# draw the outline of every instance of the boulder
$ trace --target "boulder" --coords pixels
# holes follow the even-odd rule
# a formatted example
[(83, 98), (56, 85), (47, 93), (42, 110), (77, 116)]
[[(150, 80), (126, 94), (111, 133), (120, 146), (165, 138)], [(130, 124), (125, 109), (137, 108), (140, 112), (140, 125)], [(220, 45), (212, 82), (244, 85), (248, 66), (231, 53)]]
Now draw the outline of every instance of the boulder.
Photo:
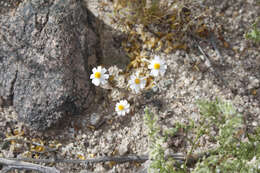
[(19, 3), (15, 9), (0, 14), (0, 95), (5, 99), (9, 99), (17, 112), (20, 119), (36, 130), (43, 130), (56, 123), (60, 119), (67, 115), (76, 115), (87, 109), (93, 98), (93, 94), (91, 91), (88, 66), (88, 57), (95, 55), (95, 47), (98, 42), (97, 37), (90, 25), (93, 18), (91, 18), (88, 11), (80, 0), (24, 0)]

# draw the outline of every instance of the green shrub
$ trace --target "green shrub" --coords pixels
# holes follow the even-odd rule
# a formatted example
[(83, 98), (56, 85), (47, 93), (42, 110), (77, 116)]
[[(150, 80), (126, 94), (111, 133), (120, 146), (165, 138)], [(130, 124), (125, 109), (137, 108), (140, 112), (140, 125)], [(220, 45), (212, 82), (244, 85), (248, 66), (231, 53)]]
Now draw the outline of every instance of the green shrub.
[[(198, 104), (201, 116), (199, 121), (195, 123), (192, 119), (188, 124), (175, 123), (173, 128), (161, 132), (160, 128), (157, 123), (157, 116), (155, 116), (147, 110), (146, 110), (144, 119), (145, 123), (149, 130), (150, 158), (151, 161), (150, 170), (161, 173), (178, 173), (182, 172), (205, 173), (236, 173), (240, 172), (247, 173), (260, 173), (260, 127), (253, 129), (253, 133), (248, 133), (241, 114), (237, 113), (235, 109), (231, 103), (215, 100), (217, 101), (199, 101)], [(165, 142), (169, 136), (173, 136), (178, 132), (181, 127), (185, 133), (182, 134), (193, 134), (184, 136), (191, 147), (185, 154), (186, 156), (183, 162), (178, 162), (173, 159), (166, 159), (165, 152), (165, 148), (162, 147), (163, 142)], [(200, 138), (205, 135), (209, 136), (215, 144), (215, 149), (209, 149), (202, 153), (196, 153), (194, 152), (199, 145)], [(210, 132), (213, 128), (217, 133), (214, 137)]]
[(251, 40), (255, 42), (260, 42), (260, 30), (257, 26), (260, 19), (260, 16), (257, 21), (253, 24), (251, 30), (245, 34), (245, 36), (246, 38)]

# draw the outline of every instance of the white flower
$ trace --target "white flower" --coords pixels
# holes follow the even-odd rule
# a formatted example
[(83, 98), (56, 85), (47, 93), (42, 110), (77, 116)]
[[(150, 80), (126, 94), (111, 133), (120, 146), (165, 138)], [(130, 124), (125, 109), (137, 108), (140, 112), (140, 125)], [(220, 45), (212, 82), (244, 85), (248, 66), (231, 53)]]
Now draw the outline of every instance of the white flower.
[(130, 112), (130, 104), (126, 101), (128, 100), (122, 100), (116, 104), (116, 106), (115, 111), (116, 111), (118, 115), (124, 116), (125, 114)]
[(151, 69), (151, 75), (156, 77), (160, 75), (163, 76), (167, 68), (167, 66), (164, 61), (165, 60), (161, 60), (159, 56), (154, 56), (156, 57), (152, 60), (148, 66), (149, 69)]
[(90, 79), (92, 79), (92, 83), (97, 86), (99, 86), (101, 83), (102, 85), (107, 83), (107, 78), (108, 80), (109, 76), (108, 74), (104, 74), (108, 71), (106, 69), (101, 67), (101, 66), (96, 67), (98, 68), (93, 68), (92, 70), (93, 74), (91, 74)]
[(135, 93), (139, 93), (140, 91), (141, 90), (145, 88), (146, 84), (146, 79), (144, 78), (140, 78), (139, 73), (138, 73), (131, 75), (129, 83), (130, 87)]

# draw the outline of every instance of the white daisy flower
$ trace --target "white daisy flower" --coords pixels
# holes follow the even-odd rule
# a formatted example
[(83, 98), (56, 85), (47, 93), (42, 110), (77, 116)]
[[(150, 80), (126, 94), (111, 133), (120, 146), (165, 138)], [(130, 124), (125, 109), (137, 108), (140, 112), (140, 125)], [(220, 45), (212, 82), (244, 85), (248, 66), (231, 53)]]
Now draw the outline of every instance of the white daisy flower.
[(146, 84), (146, 80), (145, 78), (141, 78), (139, 75), (139, 73), (137, 73), (132, 75), (131, 75), (129, 83), (130, 87), (135, 93), (139, 93), (140, 91), (141, 90), (145, 88)]
[(130, 104), (126, 101), (128, 100), (122, 100), (116, 104), (115, 111), (116, 111), (118, 115), (124, 116), (125, 114), (130, 112)]
[(160, 59), (160, 57), (159, 56), (155, 56), (155, 57), (150, 63), (148, 66), (149, 69), (151, 69), (151, 75), (156, 77), (160, 75), (163, 76), (166, 71), (167, 67), (167, 65), (166, 65), (164, 60)]
[(92, 83), (96, 86), (99, 86), (101, 84), (103, 85), (107, 83), (107, 78), (108, 80), (109, 76), (108, 74), (104, 74), (108, 71), (106, 69), (101, 67), (101, 66), (96, 67), (98, 68), (93, 68), (92, 70), (93, 74), (91, 74), (90, 79), (92, 79)]

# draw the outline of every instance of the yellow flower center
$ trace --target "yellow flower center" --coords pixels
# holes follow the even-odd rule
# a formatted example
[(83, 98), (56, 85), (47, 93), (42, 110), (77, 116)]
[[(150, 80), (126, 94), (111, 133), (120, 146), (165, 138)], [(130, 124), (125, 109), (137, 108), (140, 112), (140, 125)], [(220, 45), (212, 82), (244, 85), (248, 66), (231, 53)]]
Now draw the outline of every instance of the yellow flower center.
[(118, 108), (121, 112), (124, 108), (124, 106), (123, 105), (119, 105)]
[(94, 78), (100, 78), (101, 77), (101, 73), (99, 72), (95, 72), (94, 76), (96, 77)]
[(134, 80), (135, 84), (140, 84), (140, 79), (137, 78)]
[(158, 69), (156, 70), (160, 69), (160, 64), (156, 63), (154, 65), (154, 69)]

